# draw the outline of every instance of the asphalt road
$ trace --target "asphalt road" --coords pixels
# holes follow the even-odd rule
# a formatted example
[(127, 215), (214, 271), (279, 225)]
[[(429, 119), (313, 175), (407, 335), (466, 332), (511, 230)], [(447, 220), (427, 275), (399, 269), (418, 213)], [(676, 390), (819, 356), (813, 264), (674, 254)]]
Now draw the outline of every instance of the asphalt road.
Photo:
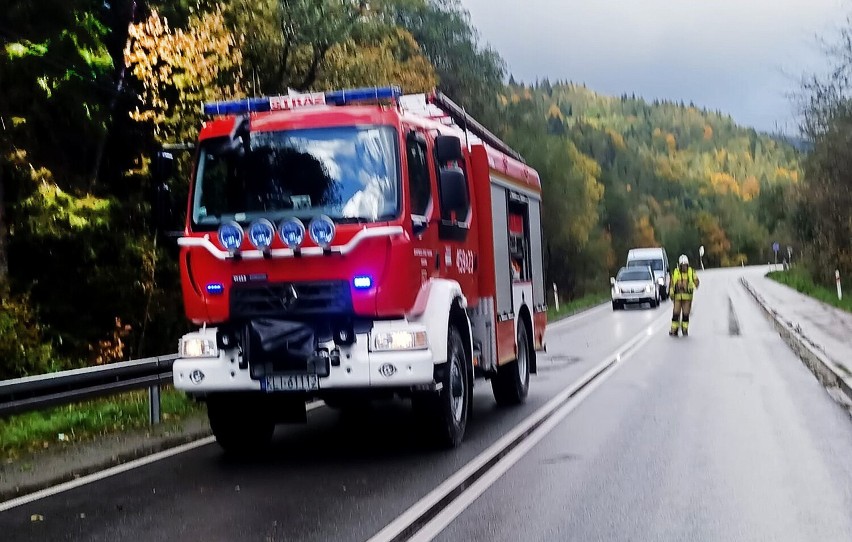
[(227, 462), (213, 444), (0, 513), (2, 540), (258, 540), (361, 541), (369, 539), (451, 475), (624, 344), (655, 326), (655, 333), (518, 462), (447, 525), (438, 540), (852, 540), (852, 421), (781, 342), (736, 281), (741, 270), (703, 273), (690, 338), (669, 338), (664, 328), (670, 306), (613, 312), (607, 306), (553, 327), (526, 405), (513, 409), (496, 409), (488, 384), (478, 383), (474, 415), (464, 445), (450, 453), (426, 449), (403, 404), (383, 405), (368, 416), (349, 418), (323, 407), (310, 413), (308, 426), (278, 428), (274, 453), (250, 463)]

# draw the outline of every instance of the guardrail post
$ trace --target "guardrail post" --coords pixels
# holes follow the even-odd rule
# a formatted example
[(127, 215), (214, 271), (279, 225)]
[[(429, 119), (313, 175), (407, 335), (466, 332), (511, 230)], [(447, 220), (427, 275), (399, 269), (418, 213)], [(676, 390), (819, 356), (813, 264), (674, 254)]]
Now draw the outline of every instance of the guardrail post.
[(160, 385), (159, 385), (152, 386), (148, 388), (149, 416), (149, 423), (152, 425), (161, 423)]

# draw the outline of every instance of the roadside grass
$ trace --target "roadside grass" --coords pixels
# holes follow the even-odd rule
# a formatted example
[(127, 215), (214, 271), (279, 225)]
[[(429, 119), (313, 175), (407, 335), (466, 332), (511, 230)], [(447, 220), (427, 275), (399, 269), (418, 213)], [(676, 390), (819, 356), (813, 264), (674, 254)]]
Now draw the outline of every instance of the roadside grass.
[(766, 276), (784, 285), (786, 285), (804, 294), (843, 310), (852, 312), (852, 292), (851, 290), (842, 300), (838, 300), (837, 295), (836, 288), (831, 288), (815, 283), (810, 275), (803, 269), (799, 267), (794, 267), (787, 271), (777, 271), (771, 272)]
[(549, 306), (547, 313), (548, 321), (551, 322), (570, 316), (576, 313), (603, 303), (610, 300), (610, 292), (599, 292), (588, 294), (564, 303), (560, 303), (559, 311), (557, 312), (554, 306)]
[[(148, 399), (147, 390), (140, 390), (100, 399), (13, 416), (0, 420), (0, 461), (5, 463), (31, 452), (61, 446), (110, 434), (148, 426)], [(202, 406), (189, 398), (183, 393), (170, 388), (163, 388), (161, 392), (161, 417), (164, 423), (172, 423), (202, 410)]]

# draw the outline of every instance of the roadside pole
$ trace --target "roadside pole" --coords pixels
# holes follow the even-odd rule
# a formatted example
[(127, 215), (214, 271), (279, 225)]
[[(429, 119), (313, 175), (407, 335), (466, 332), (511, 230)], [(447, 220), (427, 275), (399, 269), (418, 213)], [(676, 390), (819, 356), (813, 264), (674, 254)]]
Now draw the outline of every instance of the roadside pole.
[(837, 292), (838, 300), (842, 300), (842, 290), (841, 285), (840, 274), (839, 270), (835, 270), (835, 276)]
[(553, 285), (554, 303), (556, 312), (558, 313), (560, 309), (559, 306), (559, 302), (558, 291), (556, 283), (554, 281)]

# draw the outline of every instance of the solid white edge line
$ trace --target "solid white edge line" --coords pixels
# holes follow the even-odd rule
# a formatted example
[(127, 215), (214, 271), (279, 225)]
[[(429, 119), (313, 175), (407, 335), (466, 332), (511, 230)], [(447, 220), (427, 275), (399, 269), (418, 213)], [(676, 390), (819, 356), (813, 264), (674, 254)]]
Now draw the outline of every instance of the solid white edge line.
[(635, 354), (654, 335), (649, 333), (635, 345), (631, 351), (618, 359), (616, 363), (583, 389), (560, 408), (517, 446), (491, 468), (411, 537), (408, 542), (429, 542), (441, 533), (479, 497), (492, 486), (521, 459), (528, 453), (574, 410), (579, 406), (600, 386), (615, 374), (621, 366)]
[(61, 484), (1, 503), (0, 504), (0, 512), (4, 511), (48, 497), (88, 484), (149, 464), (157, 461), (183, 453), (215, 442), (215, 438), (210, 436), (138, 459)]
[[(215, 437), (210, 436), (140, 458), (70, 481), (0, 503), (0, 512), (4, 511), (92, 483), (156, 462), (167, 458), (172, 457), (215, 442)], [(306, 405), (306, 413), (325, 405), (322, 400)]]
[(411, 525), (415, 521), (491, 459), (542, 419), (548, 416), (580, 388), (587, 385), (589, 380), (612, 363), (620, 361), (623, 353), (630, 350), (648, 337), (652, 336), (654, 328), (660, 325), (660, 320), (669, 320), (669, 315), (663, 314), (651, 322), (648, 326), (624, 343), (613, 353), (605, 357), (603, 361), (585, 373), (571, 385), (550, 400), (514, 428), (413, 505), (371, 538), (367, 542), (386, 542), (392, 540)]

